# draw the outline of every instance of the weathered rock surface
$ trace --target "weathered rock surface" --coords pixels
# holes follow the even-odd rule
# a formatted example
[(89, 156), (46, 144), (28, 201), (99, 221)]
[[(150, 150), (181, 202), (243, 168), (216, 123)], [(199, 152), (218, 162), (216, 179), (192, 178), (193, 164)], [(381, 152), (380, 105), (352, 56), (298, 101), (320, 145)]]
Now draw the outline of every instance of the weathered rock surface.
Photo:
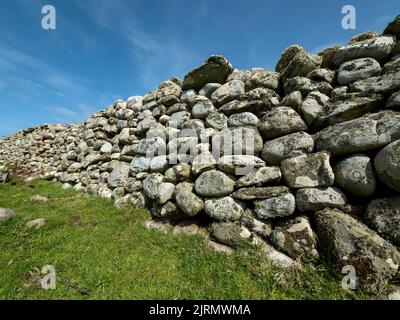
[(284, 160), (281, 165), (282, 173), (285, 183), (291, 188), (323, 187), (333, 186), (334, 180), (334, 174), (330, 164), (330, 155), (325, 152), (319, 152), (321, 153), (310, 154)]
[(125, 163), (119, 163), (113, 170), (108, 178), (108, 185), (113, 188), (122, 187), (124, 187), (125, 183), (129, 176), (129, 172), (130, 168), (129, 164)]
[(272, 139), (276, 138), (293, 133), (307, 130), (307, 126), (300, 116), (292, 108), (286, 107), (279, 107), (267, 113), (265, 117), (261, 119), (260, 124), (258, 128), (261, 134), (264, 139)]
[(277, 186), (279, 187), (263, 187), (265, 188), (260, 187), (244, 188), (240, 189), (230, 195), (234, 198), (241, 200), (245, 200), (266, 199), (276, 197), (289, 192), (289, 189), (286, 187), (281, 187)]
[(0, 166), (0, 183), (6, 183), (8, 181), (9, 177), (9, 171), (7, 167), (5, 166)]
[(198, 91), (199, 90), (209, 83), (216, 83), (223, 84), (231, 73), (233, 72), (233, 68), (231, 64), (224, 58), (220, 56), (212, 56), (201, 66), (193, 70), (186, 75), (182, 85), (182, 89), (185, 90), (193, 89)]
[(238, 203), (231, 197), (223, 197), (225, 198), (211, 199), (205, 201), (205, 210), (206, 214), (218, 221), (234, 221), (239, 220), (244, 212), (242, 206)]
[(176, 186), (175, 191), (175, 195), (176, 201), (179, 207), (187, 216), (191, 217), (195, 216), (204, 209), (204, 201), (193, 192), (194, 186), (193, 184), (186, 182), (182, 182)]
[(249, 242), (251, 236), (251, 232), (243, 226), (233, 223), (214, 223), (211, 227), (210, 234), (211, 232), (211, 236), (221, 243), (231, 247), (235, 247), (245, 242)]
[(6, 208), (0, 208), (0, 225), (5, 222), (12, 219), (15, 219), (17, 215), (13, 210)]
[(219, 159), (218, 163), (218, 167), (220, 170), (229, 174), (240, 176), (244, 176), (252, 172), (256, 169), (265, 166), (265, 162), (261, 159), (257, 157), (249, 155), (234, 155), (230, 156), (224, 156)]
[(47, 224), (48, 220), (45, 218), (40, 218), (29, 221), (27, 224), (26, 224), (29, 229), (39, 229), (43, 227)]
[(200, 175), (197, 179), (195, 183), (195, 189), (197, 194), (204, 197), (218, 197), (228, 195), (234, 191), (235, 181), (221, 171), (212, 170), (204, 173)]
[(255, 186), (260, 186), (264, 184), (271, 184), (276, 183), (280, 181), (282, 176), (281, 171), (279, 167), (263, 167), (258, 169), (257, 169), (245, 176), (240, 178), (236, 183), (236, 187), (240, 188), (243, 187), (247, 187), (257, 185)]
[(279, 165), (283, 160), (307, 154), (312, 152), (314, 148), (314, 141), (312, 137), (308, 134), (304, 132), (299, 132), (282, 137), (269, 141), (265, 143), (261, 155), (262, 159), (269, 165)]
[(388, 281), (392, 279), (398, 271), (398, 267), (400, 263), (400, 255), (396, 248), (373, 231), (352, 217), (336, 209), (327, 209), (316, 213), (316, 232), (322, 249), (335, 265), (339, 273), (346, 266), (353, 266), (362, 288), (372, 292), (376, 292), (384, 287)]
[(400, 140), (397, 140), (384, 148), (379, 152), (375, 159), (374, 163), (377, 174), (380, 180), (388, 186), (396, 191), (400, 192)]
[(321, 57), (307, 53), (303, 48), (297, 45), (295, 45), (286, 49), (283, 53), (276, 67), (276, 71), (281, 73), (282, 77), (286, 78), (290, 78), (298, 76), (306, 76), (310, 72), (317, 68), (321, 65), (322, 61)]
[(366, 214), (367, 219), (373, 228), (382, 236), (390, 240), (397, 245), (400, 245), (400, 197), (390, 198), (378, 199), (373, 201), (369, 204), (367, 209)]
[(376, 179), (371, 159), (367, 156), (362, 154), (357, 154), (349, 157), (339, 162), (334, 168), (335, 178), (335, 182), (340, 188), (349, 193), (361, 197), (370, 197), (375, 192), (376, 186)]
[(286, 194), (264, 200), (260, 200), (254, 201), (255, 208), (254, 210), (258, 218), (263, 219), (278, 218), (290, 216), (294, 213), (296, 207), (295, 198), (290, 192)]
[(361, 118), (331, 126), (317, 133), (314, 138), (315, 144), (317, 150), (328, 150), (334, 155), (348, 154), (362, 152), (379, 148), (384, 146), (396, 140), (400, 139), (400, 113), (388, 111), (384, 111), (379, 113), (369, 115)]
[(375, 59), (369, 58), (362, 58), (347, 62), (341, 65), (338, 72), (337, 80), (340, 85), (346, 85), (353, 82), (375, 76), (379, 75), (382, 69), (379, 63)]
[(379, 61), (386, 60), (384, 59), (388, 58), (395, 44), (393, 37), (389, 36), (383, 36), (365, 40), (343, 47), (339, 48), (336, 52), (333, 57), (333, 63), (338, 66), (345, 62), (356, 59), (369, 57)]
[(345, 205), (347, 201), (345, 194), (336, 188), (329, 187), (327, 188), (306, 188), (298, 190), (296, 194), (296, 199), (297, 207), (300, 212), (317, 211), (321, 210), (325, 208), (331, 208), (340, 207)]
[(270, 238), (273, 244), (281, 251), (285, 253), (290, 257), (295, 260), (299, 259), (304, 260), (317, 259), (319, 256), (317, 249), (316, 237), (312, 229), (308, 218), (300, 216), (277, 225), (272, 232)]

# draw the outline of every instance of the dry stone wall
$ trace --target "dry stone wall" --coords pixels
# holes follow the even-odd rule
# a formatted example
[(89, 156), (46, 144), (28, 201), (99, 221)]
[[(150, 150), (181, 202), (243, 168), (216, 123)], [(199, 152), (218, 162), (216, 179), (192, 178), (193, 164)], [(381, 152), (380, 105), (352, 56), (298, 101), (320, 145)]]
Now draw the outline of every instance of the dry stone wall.
[[(144, 96), (117, 101), (106, 109), (93, 115), (83, 123), (72, 125), (46, 125), (21, 131), (0, 141), (0, 160), (5, 165), (12, 164), (16, 173), (37, 176), (63, 183), (65, 188), (71, 187), (114, 200), (117, 205), (128, 204), (149, 209), (153, 218), (175, 224), (196, 219), (207, 223), (211, 237), (221, 244), (234, 247), (245, 241), (262, 245), (263, 250), (270, 259), (286, 267), (327, 256), (339, 272), (346, 266), (354, 266), (362, 288), (375, 292), (398, 275), (400, 232), (400, 16), (382, 34), (368, 32), (355, 37), (345, 46), (328, 48), (316, 56), (295, 44), (284, 51), (274, 71), (261, 69), (237, 70), (222, 56), (212, 56), (202, 65), (188, 73), (183, 80), (172, 78)], [(6, 170), (2, 166), (0, 177), (6, 181)]]

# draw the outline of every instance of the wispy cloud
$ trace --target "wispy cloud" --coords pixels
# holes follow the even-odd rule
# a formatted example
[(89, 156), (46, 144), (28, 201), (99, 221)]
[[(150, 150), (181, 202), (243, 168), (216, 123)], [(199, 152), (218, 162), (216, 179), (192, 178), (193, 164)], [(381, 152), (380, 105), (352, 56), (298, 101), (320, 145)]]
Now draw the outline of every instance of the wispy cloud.
[[(163, 30), (161, 25), (158, 27), (161, 32), (151, 31), (144, 27), (140, 22), (140, 11), (135, 9), (135, 3), (122, 1), (117, 6), (112, 2), (105, 0), (91, 0), (83, 2), (78, 2), (78, 4), (99, 26), (116, 31), (124, 37), (127, 42), (129, 52), (131, 53), (132, 61), (136, 66), (139, 65), (140, 70), (135, 70), (144, 86), (150, 89), (157, 85), (166, 78), (172, 75), (183, 76), (188, 67), (198, 62), (200, 58), (196, 52), (192, 50), (173, 33), (169, 34)], [(207, 2), (201, 1), (195, 16), (199, 18), (207, 14), (209, 9)], [(129, 6), (129, 10), (125, 9)]]

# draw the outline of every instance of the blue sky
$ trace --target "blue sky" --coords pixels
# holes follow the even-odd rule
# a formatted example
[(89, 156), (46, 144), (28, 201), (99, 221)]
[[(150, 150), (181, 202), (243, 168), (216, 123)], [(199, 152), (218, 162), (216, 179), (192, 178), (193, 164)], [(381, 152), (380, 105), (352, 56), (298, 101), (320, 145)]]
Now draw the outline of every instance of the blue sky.
[[(227, 57), (236, 68), (263, 67), (273, 69), (282, 51), (291, 44), (300, 44), (310, 51), (316, 53), (322, 48), (335, 44), (343, 44), (355, 34), (370, 30), (381, 31), (400, 11), (400, 0), (332, 0), (328, 1), (314, 0), (245, 0), (144, 0), (1, 0), (0, 9), (0, 136), (28, 127), (46, 123), (71, 123), (83, 120), (92, 113), (104, 108), (119, 98), (125, 99), (132, 95), (142, 95), (158, 86), (160, 82), (174, 76), (183, 77), (185, 73), (200, 64), (211, 54), (221, 54)], [(348, 3), (357, 9), (357, 30), (342, 30), (341, 25), (341, 8)], [(41, 28), (42, 6), (48, 4), (54, 5), (57, 11), (57, 29), (45, 31)]]

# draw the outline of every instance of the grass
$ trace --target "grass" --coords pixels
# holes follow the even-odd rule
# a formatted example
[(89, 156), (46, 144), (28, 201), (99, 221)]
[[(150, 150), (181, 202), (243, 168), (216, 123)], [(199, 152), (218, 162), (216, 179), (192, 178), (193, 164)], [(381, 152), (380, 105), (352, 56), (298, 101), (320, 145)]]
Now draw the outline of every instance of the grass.
[[(303, 272), (289, 273), (271, 266), (257, 249), (244, 249), (232, 256), (214, 253), (208, 249), (204, 239), (199, 236), (186, 237), (146, 230), (142, 224), (148, 216), (147, 211), (131, 208), (116, 209), (111, 202), (71, 190), (63, 190), (59, 184), (38, 180), (28, 183), (22, 180), (15, 180), (5, 185), (0, 185), (0, 207), (13, 208), (19, 217), (0, 226), (0, 299), (336, 299), (367, 298), (361, 291), (352, 296), (341, 289), (339, 277), (322, 265), (306, 266)], [(57, 273), (57, 290), (43, 290), (36, 282), (44, 265), (53, 265)], [(38, 230), (27, 229), (26, 222), (38, 218), (48, 218), (48, 224)], [(29, 201), (32, 195), (48, 196), (49, 201), (44, 203)]]

